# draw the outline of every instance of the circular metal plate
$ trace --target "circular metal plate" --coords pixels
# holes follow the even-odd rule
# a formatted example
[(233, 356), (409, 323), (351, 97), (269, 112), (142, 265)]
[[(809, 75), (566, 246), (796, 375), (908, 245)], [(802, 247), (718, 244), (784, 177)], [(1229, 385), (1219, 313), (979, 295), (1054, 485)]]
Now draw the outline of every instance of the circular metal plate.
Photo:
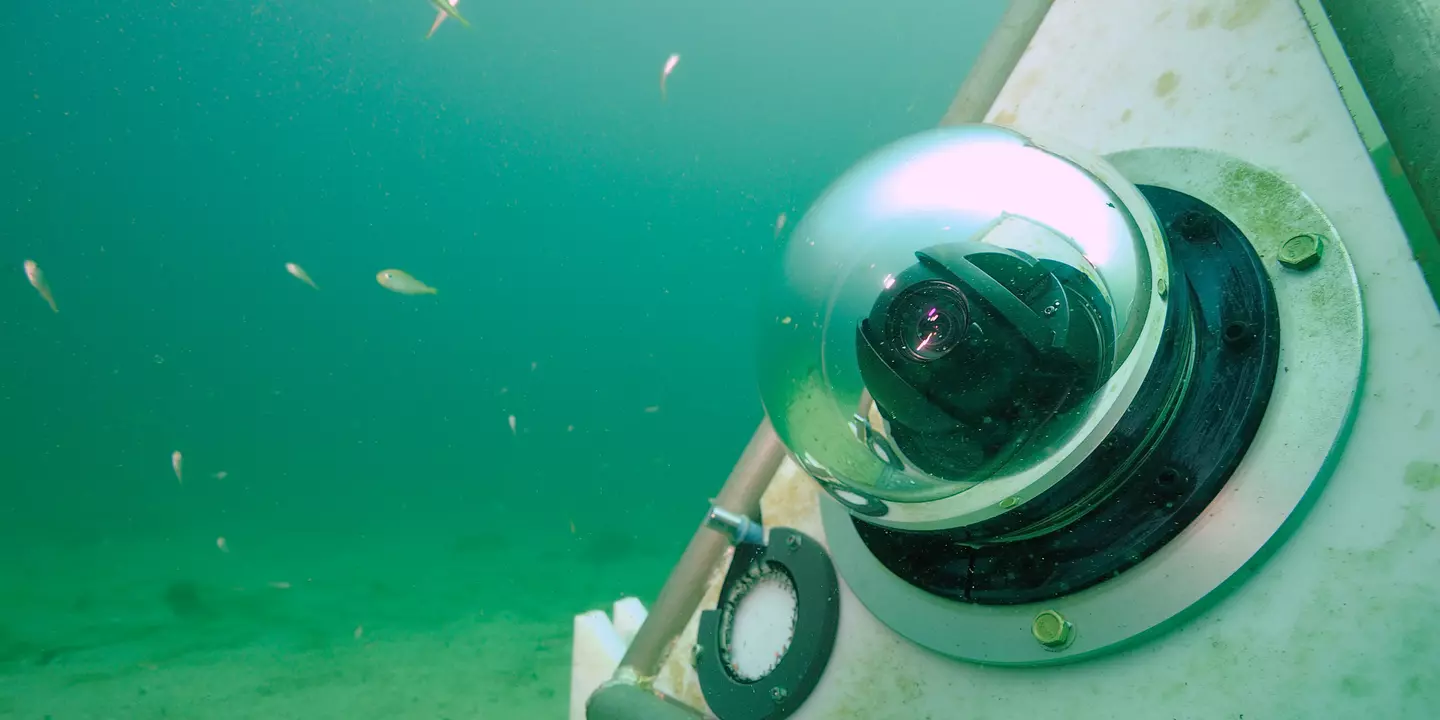
[[(1352, 419), (1359, 392), (1364, 353), (1364, 324), (1358, 279), (1346, 249), (1323, 212), (1297, 188), (1274, 173), (1221, 153), (1189, 148), (1155, 148), (1121, 152), (1106, 158), (1133, 183), (1158, 186), (1189, 194), (1219, 209), (1245, 234), (1263, 261), (1274, 287), (1281, 325), (1280, 366), (1266, 416), (1244, 458), (1221, 492), (1200, 517), (1157, 553), (1115, 578), (1078, 593), (1041, 604), (1010, 606), (976, 606), (935, 597), (889, 573), (861, 542), (847, 509), (828, 497), (822, 497), (822, 517), (835, 566), (855, 594), (879, 620), (913, 642), (952, 657), (989, 664), (1030, 665), (1065, 662), (1116, 649), (1176, 622), (1288, 535), (1287, 520), (1298, 520), (1331, 470)], [(1283, 268), (1277, 259), (1283, 242), (1302, 232), (1323, 236), (1322, 260), (1305, 271)], [(1046, 649), (1032, 635), (1032, 621), (1043, 611), (1054, 611), (1073, 626), (1073, 638), (1063, 650)]]

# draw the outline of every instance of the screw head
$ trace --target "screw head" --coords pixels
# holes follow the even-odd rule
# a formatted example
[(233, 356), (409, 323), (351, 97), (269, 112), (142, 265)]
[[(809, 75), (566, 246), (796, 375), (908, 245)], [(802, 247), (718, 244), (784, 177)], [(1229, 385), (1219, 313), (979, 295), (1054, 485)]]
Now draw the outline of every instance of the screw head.
[(1040, 644), (1048, 649), (1055, 650), (1065, 649), (1074, 639), (1074, 629), (1072, 624), (1056, 611), (1052, 610), (1044, 610), (1037, 615), (1032, 623), (1032, 635)]
[(799, 535), (790, 534), (785, 541), (787, 547), (791, 552), (796, 551), (801, 547), (802, 541)]
[(1299, 271), (1308, 270), (1319, 262), (1321, 256), (1323, 241), (1320, 235), (1307, 233), (1294, 236), (1284, 242), (1281, 247), (1278, 258), (1280, 263), (1286, 268)]
[(779, 703), (783, 702), (788, 696), (788, 691), (785, 687), (777, 686), (771, 689), (770, 694), (772, 701)]

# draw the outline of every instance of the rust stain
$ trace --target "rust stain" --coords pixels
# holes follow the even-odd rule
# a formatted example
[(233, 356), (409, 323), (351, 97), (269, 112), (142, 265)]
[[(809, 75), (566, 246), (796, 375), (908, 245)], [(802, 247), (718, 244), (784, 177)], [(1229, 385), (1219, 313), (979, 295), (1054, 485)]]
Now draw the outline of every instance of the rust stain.
[(1032, 69), (1019, 78), (1016, 84), (1016, 94), (1022, 99), (1028, 95), (1043, 79), (1043, 70), (1037, 69)]
[(1179, 76), (1172, 71), (1166, 71), (1156, 80), (1154, 92), (1156, 96), (1162, 98), (1167, 96), (1174, 92), (1179, 83)]
[(1018, 118), (1018, 112), (1008, 109), (997, 112), (993, 120), (994, 124), (1013, 127), (1014, 123)]
[(1120, 120), (1121, 123), (1126, 123), (1131, 119), (1133, 114), (1132, 110), (1127, 108), (1122, 114)]
[(1440, 463), (1424, 461), (1411, 461), (1405, 469), (1404, 481), (1407, 486), (1423, 492), (1430, 491), (1440, 487)]
[(1192, 11), (1189, 15), (1187, 23), (1187, 29), (1196, 30), (1209, 26), (1213, 19), (1213, 10), (1207, 6), (1196, 11)]
[(1227, 30), (1235, 30), (1250, 24), (1261, 16), (1270, 4), (1271, 0), (1230, 0), (1226, 2), (1220, 20), (1220, 26)]

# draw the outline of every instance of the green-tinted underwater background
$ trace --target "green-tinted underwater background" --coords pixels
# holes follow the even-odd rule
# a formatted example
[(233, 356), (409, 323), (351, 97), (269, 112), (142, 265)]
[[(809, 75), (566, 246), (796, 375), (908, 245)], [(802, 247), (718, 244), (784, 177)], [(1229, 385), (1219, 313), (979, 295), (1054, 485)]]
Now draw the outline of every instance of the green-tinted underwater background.
[[(0, 718), (562, 717), (567, 697), (571, 616), (632, 594), (649, 603), (761, 415), (753, 373), (755, 309), (777, 249), (776, 215), (795, 220), (836, 175), (878, 145), (937, 123), (1004, 3), (866, 2), (461, 2), (470, 29), (450, 21), (424, 41), (435, 10), (423, 0), (6, 3), (0, 10), (0, 557)], [(374, 276), (397, 267), (440, 289), (435, 297), (388, 293)], [(43, 268), (61, 311), (54, 315), (25, 280), (25, 258)], [(682, 56), (661, 102), (659, 70), (672, 51)], [(285, 273), (285, 262), (300, 263), (321, 287), (315, 291)], [(184, 452), (184, 484), (170, 470), (173, 450)]]

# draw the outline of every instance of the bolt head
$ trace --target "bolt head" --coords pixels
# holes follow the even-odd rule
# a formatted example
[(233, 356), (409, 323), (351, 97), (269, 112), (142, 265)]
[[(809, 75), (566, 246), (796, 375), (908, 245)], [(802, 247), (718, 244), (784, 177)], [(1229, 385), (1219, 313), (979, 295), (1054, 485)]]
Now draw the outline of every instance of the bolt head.
[(786, 545), (792, 552), (797, 550), (801, 547), (802, 541), (800, 536), (792, 534), (786, 537)]
[(1319, 262), (1321, 255), (1323, 242), (1321, 236), (1316, 234), (1301, 234), (1290, 238), (1283, 243), (1280, 250), (1278, 259), (1283, 266), (1292, 270), (1302, 271), (1311, 268)]
[(773, 701), (777, 703), (783, 702), (788, 696), (788, 691), (783, 687), (776, 687), (772, 688), (770, 694)]
[(1055, 650), (1065, 649), (1074, 639), (1074, 627), (1061, 614), (1053, 610), (1044, 610), (1037, 615), (1032, 623), (1032, 633), (1037, 642), (1048, 649)]

